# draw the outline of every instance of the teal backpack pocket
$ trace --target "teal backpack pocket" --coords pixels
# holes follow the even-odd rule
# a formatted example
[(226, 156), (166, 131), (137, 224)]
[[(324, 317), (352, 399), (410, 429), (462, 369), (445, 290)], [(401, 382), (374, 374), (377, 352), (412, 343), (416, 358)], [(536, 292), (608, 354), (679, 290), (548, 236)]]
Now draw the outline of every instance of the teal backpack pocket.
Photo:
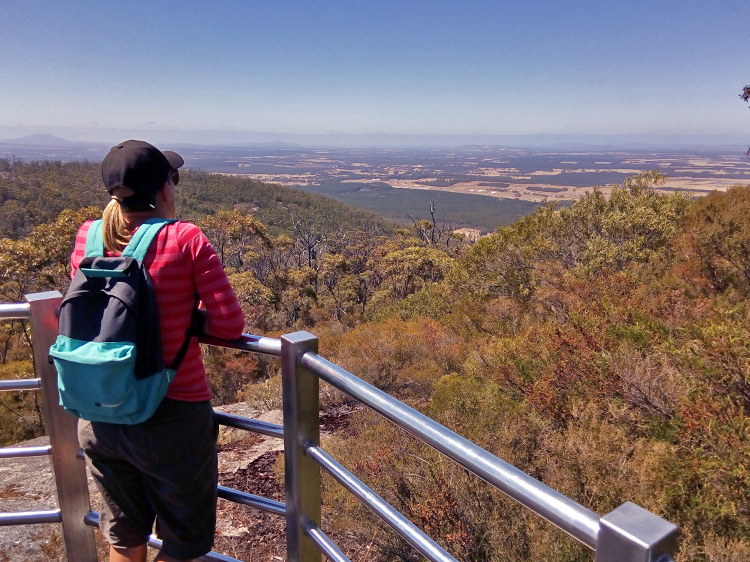
[(135, 345), (125, 342), (97, 342), (76, 340), (60, 335), (49, 351), (58, 372), (58, 387), (61, 406), (84, 420), (125, 424), (137, 424), (151, 417), (161, 402), (176, 371), (167, 369), (142, 379), (136, 379), (133, 374), (136, 357)]
[(136, 357), (135, 344), (124, 342), (98, 342), (77, 340), (64, 336), (59, 336), (49, 351), (58, 372), (58, 386), (61, 404), (82, 418), (94, 421), (108, 421), (132, 414), (139, 409), (136, 381), (133, 374)]
[(137, 424), (147, 420), (153, 415), (158, 407), (161, 403), (167, 391), (169, 384), (174, 378), (176, 371), (166, 368), (162, 371), (154, 374), (144, 379), (135, 380), (135, 388), (138, 399), (138, 411), (131, 415), (123, 416), (124, 420), (118, 421), (117, 423)]

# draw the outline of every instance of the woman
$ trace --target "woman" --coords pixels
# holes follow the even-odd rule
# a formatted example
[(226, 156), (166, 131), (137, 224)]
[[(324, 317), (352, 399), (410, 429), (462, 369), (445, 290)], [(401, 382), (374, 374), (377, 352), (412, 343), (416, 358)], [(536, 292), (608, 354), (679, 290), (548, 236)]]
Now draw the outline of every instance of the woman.
[[(110, 562), (146, 562), (147, 541), (155, 523), (163, 545), (155, 560), (164, 562), (195, 559), (211, 550), (215, 529), (217, 479), (216, 427), (199, 344), (193, 338), (165, 397), (153, 417), (141, 424), (125, 425), (79, 421), (79, 441), (103, 499), (99, 526), (110, 544)], [(152, 279), (159, 313), (164, 363), (171, 366), (184, 341), (198, 298), (206, 309), (201, 312), (203, 332), (219, 338), (234, 339), (241, 335), (244, 323), (242, 312), (215, 251), (199, 228), (190, 223), (177, 221), (166, 225), (152, 242), (144, 261)], [(179, 180), (178, 169), (184, 162), (175, 152), (162, 152), (146, 142), (130, 140), (112, 148), (102, 163), (102, 179), (112, 199), (104, 211), (102, 230), (106, 255), (119, 255), (136, 229), (149, 218), (175, 218), (175, 185)], [(71, 261), (74, 274), (84, 256), (89, 222), (78, 231)]]

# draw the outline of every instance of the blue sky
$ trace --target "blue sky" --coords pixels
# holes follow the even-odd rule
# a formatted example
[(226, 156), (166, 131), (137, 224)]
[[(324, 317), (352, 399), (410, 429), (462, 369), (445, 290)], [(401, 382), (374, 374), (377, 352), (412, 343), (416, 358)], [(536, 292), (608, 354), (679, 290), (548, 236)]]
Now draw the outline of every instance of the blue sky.
[(746, 3), (737, 1), (479, 1), (371, 1), (283, 0), (216, 2), (131, 1), (119, 3), (98, 1), (44, 2), (18, 0), (4, 3), (0, 20), (0, 139), (16, 133), (47, 132), (64, 136), (106, 136), (114, 130), (145, 134), (152, 131), (182, 131), (200, 138), (200, 130), (305, 134), (476, 135), (669, 135), (750, 136), (750, 110), (737, 96), (750, 79), (750, 60), (747, 41), (750, 19)]

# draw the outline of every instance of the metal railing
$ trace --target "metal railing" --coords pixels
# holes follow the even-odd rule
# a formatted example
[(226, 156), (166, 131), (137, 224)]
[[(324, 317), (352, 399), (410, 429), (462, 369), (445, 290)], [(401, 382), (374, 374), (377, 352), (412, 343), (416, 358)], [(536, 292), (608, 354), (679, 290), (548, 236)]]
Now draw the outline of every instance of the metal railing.
[[(57, 319), (56, 312), (62, 298), (58, 291), (26, 295), (26, 304), (0, 305), (0, 319), (17, 319), (29, 321), (31, 326), (35, 374), (39, 378), (23, 381), (8, 381), (1, 390), (23, 390), (38, 389), (41, 394), (42, 416), (45, 429), (50, 441), (49, 452), (58, 500), (58, 509), (0, 514), (0, 525), (10, 525), (36, 523), (62, 523), (63, 540), (69, 561), (96, 562), (96, 550), (92, 532), (83, 519), (90, 512), (89, 495), (84, 461), (78, 454), (77, 419), (63, 410), (58, 404), (57, 375), (54, 367), (49, 361), (48, 349), (57, 337)], [(26, 456), (31, 452), (5, 449), (4, 456)]]
[[(281, 357), (284, 426), (219, 412), (215, 413), (220, 424), (284, 439), (286, 504), (221, 486), (217, 492), (221, 498), (286, 517), (287, 559), (296, 562), (319, 562), (322, 554), (336, 562), (349, 560), (321, 529), (321, 467), (430, 561), (449, 562), (453, 557), (320, 447), (318, 387), (320, 379), (352, 397), (432, 447), (592, 549), (597, 562), (670, 562), (676, 548), (677, 526), (629, 502), (602, 517), (332, 363), (318, 355), (318, 338), (306, 332), (296, 332), (277, 339), (246, 335), (232, 342), (205, 337), (200, 340), (204, 344)], [(57, 333), (55, 311), (62, 297), (56, 291), (27, 296), (27, 305), (0, 305), (0, 318), (21, 318), (31, 320), (35, 368), (38, 379), (10, 382), (20, 389), (42, 388), (44, 424), (50, 436), (50, 446), (28, 450), (0, 449), (0, 457), (51, 454), (61, 509), (28, 513), (0, 514), (0, 525), (62, 521), (64, 542), (69, 561), (94, 562), (96, 557), (91, 527), (98, 525), (98, 513), (90, 511), (84, 463), (78, 449), (75, 427), (77, 420), (58, 405), (55, 368), (49, 364), (47, 351)], [(200, 560), (232, 561), (236, 560), (213, 551)], [(152, 536), (149, 545), (158, 548), (162, 543)]]

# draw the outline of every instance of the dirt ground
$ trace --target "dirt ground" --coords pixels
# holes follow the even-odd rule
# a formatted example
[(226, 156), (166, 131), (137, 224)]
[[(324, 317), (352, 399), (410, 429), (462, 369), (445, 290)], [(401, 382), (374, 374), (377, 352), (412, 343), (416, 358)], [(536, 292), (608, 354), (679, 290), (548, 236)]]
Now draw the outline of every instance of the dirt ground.
[[(277, 465), (284, 451), (281, 440), (240, 431), (229, 428), (222, 428), (219, 443), (220, 485), (278, 501), (285, 502), (285, 494), (282, 469)], [(242, 561), (279, 561), (286, 560), (285, 518), (245, 506), (219, 499), (217, 510), (217, 532), (214, 550)], [(348, 428), (353, 408), (343, 407), (321, 413), (320, 421), (322, 436), (335, 434)], [(272, 423), (283, 424), (281, 412), (277, 410), (264, 413), (254, 413), (240, 404), (220, 408), (224, 411), (245, 417), (251, 417)], [(331, 537), (340, 549), (352, 559), (351, 553), (361, 550), (360, 545), (353, 543), (350, 536)]]
[[(412, 189), (428, 189), (438, 191), (447, 191), (455, 193), (483, 195), (499, 198), (509, 198), (533, 202), (573, 200), (581, 198), (594, 190), (593, 186), (587, 187), (565, 186), (544, 183), (542, 176), (538, 182), (532, 185), (526, 183), (508, 182), (507, 187), (489, 187), (480, 180), (457, 183), (447, 187), (423, 185), (418, 184), (413, 181), (401, 180), (389, 180), (388, 182), (393, 188)], [(693, 195), (705, 195), (713, 191), (725, 191), (732, 186), (743, 182), (714, 178), (706, 179), (683, 177), (668, 178), (664, 186), (654, 189), (658, 192), (667, 193), (677, 190)], [(599, 186), (603, 193), (607, 195), (611, 192), (611, 185)]]

